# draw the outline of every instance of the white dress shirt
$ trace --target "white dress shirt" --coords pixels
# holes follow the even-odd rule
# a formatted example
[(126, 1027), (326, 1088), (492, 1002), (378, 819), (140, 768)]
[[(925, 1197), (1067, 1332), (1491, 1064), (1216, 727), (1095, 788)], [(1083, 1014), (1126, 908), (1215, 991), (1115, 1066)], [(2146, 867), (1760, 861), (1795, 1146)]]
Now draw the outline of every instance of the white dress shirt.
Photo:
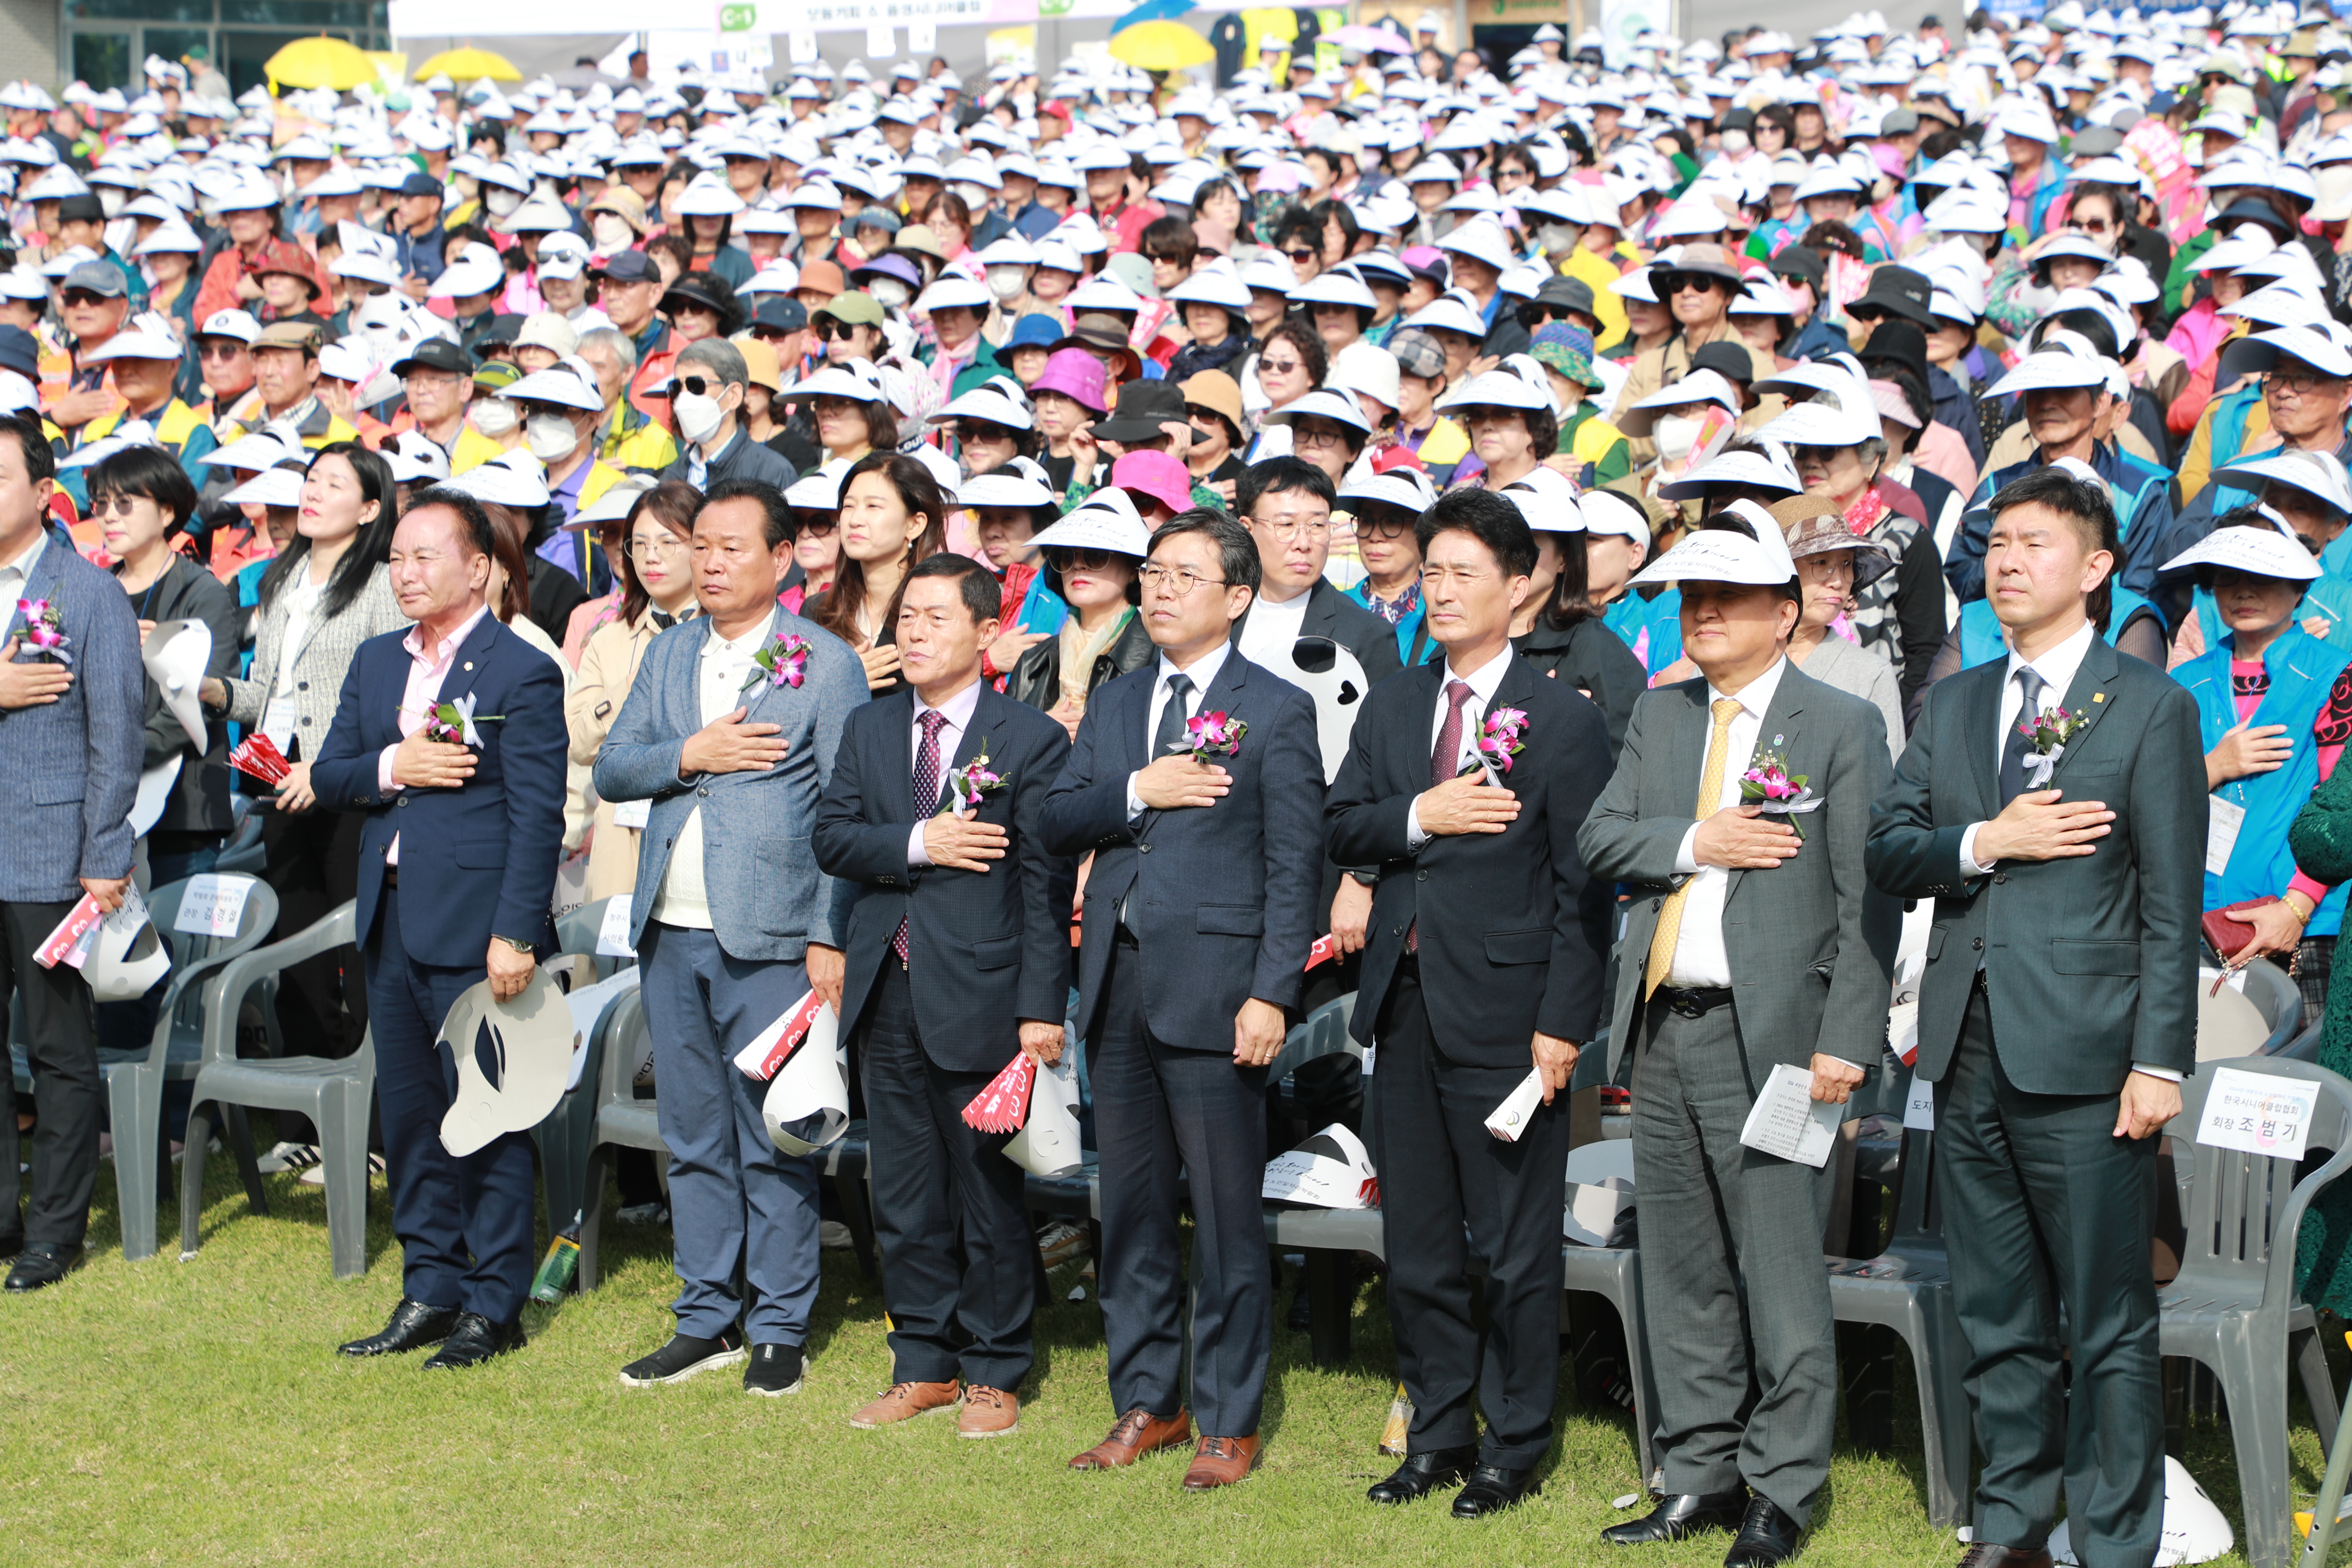
[[(1228, 641), (1216, 646), (1189, 668), (1179, 670), (1163, 650), (1157, 658), (1154, 690), (1146, 715), (1147, 744), (1156, 733), (1170, 695), (1169, 678), (1181, 672), (1192, 684), (1184, 698), (1186, 719), (1199, 715), (1207, 689), (1214, 682), (1234, 646)], [(1127, 789), (1128, 816), (1130, 821), (1140, 816), (1147, 808), (1137, 791), (1135, 773), (1129, 773)]]
[[(2033, 659), (2027, 660), (2011, 649), (2006, 667), (1999, 710), (2000, 721), (1992, 737), (1997, 778), (2000, 757), (2014, 726), (2021, 721), (2021, 690), (2015, 677), (2021, 668), (2032, 668), (2044, 683), (2037, 700), (2041, 712), (2062, 707), (2097, 633), (2087, 620), (2076, 632)], [(1974, 851), (1977, 835), (1984, 824), (1980, 821), (1966, 828), (1958, 852), (1963, 871), (1980, 876), (1993, 873), (1997, 865), (1979, 859)], [(2132, 1070), (2178, 1083), (2183, 1075), (2171, 1068), (2135, 1061)]]
[(1239, 651), (1251, 661), (1277, 673), (1294, 668), (1291, 650), (1302, 633), (1304, 616), (1313, 593), (1312, 584), (1290, 600), (1278, 603), (1262, 596), (1253, 603), (1238, 642)]
[[(909, 790), (913, 788), (913, 766), (920, 757), (923, 742), (922, 715), (936, 710), (945, 717), (939, 732), (940, 780), (942, 789), (964, 735), (972, 721), (980, 699), (981, 682), (976, 679), (938, 709), (934, 710), (918, 695), (914, 696), (909, 735)], [(908, 862), (909, 868), (933, 865), (923, 841), (931, 802), (919, 802), (908, 841)]]
[[(754, 657), (768, 641), (773, 616), (763, 618), (740, 637), (731, 639), (720, 637), (713, 626), (698, 655), (699, 721), (705, 726), (751, 700), (743, 688), (758, 668)], [(703, 838), (698, 801), (679, 832), (650, 914), (667, 925), (709, 930), (715, 923), (707, 901)]]
[(0, 625), (15, 618), (16, 600), (26, 597), (30, 581), (47, 541), (45, 526), (36, 530), (32, 544), (14, 560), (0, 565)]
[[(1730, 872), (1725, 868), (1700, 865), (1695, 855), (1695, 840), (1702, 822), (1695, 820), (1677, 850), (1676, 871), (1689, 875), (1675, 949), (1664, 983), (1679, 988), (1726, 987), (1733, 983), (1720, 923)], [(1707, 684), (1707, 742), (1713, 743), (1713, 703), (1728, 699), (1740, 704), (1726, 737), (1727, 753), (1718, 798), (1705, 809), (1707, 816), (1741, 803), (1740, 775), (1746, 771), (1760, 739), (1765, 716), (1789, 664), (1784, 657), (1737, 694), (1727, 694)]]
[[(1486, 713), (1509, 667), (1513, 654), (1507, 641), (1500, 652), (1478, 668), (1465, 675), (1455, 675), (1449, 663), (1438, 689), (1429, 728), (1429, 751), (1433, 753), (1451, 704), (1446, 686), (1459, 679), (1470, 686), (1474, 696), (1463, 704), (1463, 725), (1454, 771), (1475, 752), (1476, 740)], [(1406, 827), (1409, 851), (1416, 853), (1433, 837), (1420, 824), (1417, 795), (1409, 808)]]

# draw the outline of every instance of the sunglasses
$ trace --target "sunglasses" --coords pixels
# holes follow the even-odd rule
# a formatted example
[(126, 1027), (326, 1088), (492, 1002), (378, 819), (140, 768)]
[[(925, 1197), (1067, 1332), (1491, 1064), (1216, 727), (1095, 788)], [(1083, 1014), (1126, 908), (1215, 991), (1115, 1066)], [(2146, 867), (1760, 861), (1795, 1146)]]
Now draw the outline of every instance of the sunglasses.
[(1286, 253), (1294, 262), (1303, 263), (1314, 260), (1318, 257), (1318, 251), (1309, 247), (1298, 247), (1288, 249)]
[(704, 376), (689, 374), (677, 376), (677, 389), (685, 394), (698, 396), (713, 395), (718, 389), (717, 385)]
[(832, 535), (838, 528), (838, 519), (835, 513), (801, 513), (802, 520), (798, 531), (803, 536), (819, 538)]
[(856, 328), (851, 324), (829, 319), (817, 321), (813, 329), (820, 342), (849, 339)]
[(755, 326), (750, 330), (750, 335), (756, 341), (771, 343), (780, 342), (795, 334), (788, 331), (769, 327)]
[(107, 302), (109, 297), (83, 289), (69, 289), (63, 292), (61, 298), (64, 304), (69, 307), (95, 306)]
[(1658, 292), (1668, 296), (1683, 292), (1731, 291), (1728, 280), (1709, 274), (1677, 272), (1669, 272), (1660, 276), (1657, 281)]
[(991, 443), (1017, 441), (1017, 432), (1003, 426), (974, 420), (961, 420), (951, 426), (951, 432), (957, 440), (964, 443), (978, 442)]
[(1047, 561), (1058, 574), (1066, 574), (1073, 570), (1099, 572), (1108, 569), (1115, 558), (1115, 552), (1105, 549), (1056, 548), (1045, 552)]

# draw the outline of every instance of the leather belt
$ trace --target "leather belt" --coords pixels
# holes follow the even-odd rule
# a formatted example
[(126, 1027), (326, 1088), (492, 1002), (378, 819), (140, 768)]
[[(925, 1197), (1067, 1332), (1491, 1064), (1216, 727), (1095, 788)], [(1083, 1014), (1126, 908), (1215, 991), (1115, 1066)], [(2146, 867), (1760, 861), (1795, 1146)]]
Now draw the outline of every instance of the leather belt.
[(1654, 994), (1651, 1000), (1653, 1005), (1663, 1004), (1678, 1016), (1687, 1018), (1698, 1018), (1718, 1007), (1732, 1003), (1733, 994), (1731, 987), (1708, 987), (1681, 988), (1662, 985)]

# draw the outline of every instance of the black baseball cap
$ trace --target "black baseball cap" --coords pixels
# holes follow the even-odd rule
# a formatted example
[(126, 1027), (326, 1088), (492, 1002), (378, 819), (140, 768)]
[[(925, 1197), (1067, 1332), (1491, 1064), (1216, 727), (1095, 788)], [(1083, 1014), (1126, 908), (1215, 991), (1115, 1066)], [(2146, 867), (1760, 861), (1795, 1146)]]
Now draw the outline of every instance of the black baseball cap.
[(394, 374), (404, 378), (419, 368), (462, 375), (470, 375), (473, 367), (470, 356), (456, 343), (446, 339), (435, 338), (418, 343), (408, 356), (397, 362), (391, 367)]
[(658, 270), (648, 256), (641, 250), (628, 249), (614, 253), (595, 268), (598, 275), (608, 280), (622, 283), (635, 283), (658, 279)]
[(1690, 363), (1692, 371), (1712, 370), (1743, 387), (1751, 384), (1754, 378), (1754, 363), (1744, 345), (1726, 340), (1706, 343), (1692, 353)]
[(1895, 314), (1927, 328), (1933, 321), (1930, 305), (1933, 291), (1928, 278), (1915, 269), (1892, 264), (1875, 267), (1864, 293), (1846, 307), (1848, 314), (1860, 319), (1870, 314)]
[(59, 198), (58, 215), (60, 221), (102, 221), (105, 216), (102, 202), (95, 193), (82, 192)]
[(1824, 279), (1826, 268), (1824, 259), (1821, 253), (1803, 245), (1793, 244), (1783, 247), (1769, 262), (1769, 270), (1779, 276), (1801, 279), (1816, 284)]
[(420, 170), (405, 175), (396, 194), (401, 196), (405, 197), (443, 195), (444, 186), (431, 175)]
[(764, 295), (751, 317), (749, 326), (786, 332), (801, 331), (808, 327), (809, 316), (805, 306), (798, 300), (786, 296)]

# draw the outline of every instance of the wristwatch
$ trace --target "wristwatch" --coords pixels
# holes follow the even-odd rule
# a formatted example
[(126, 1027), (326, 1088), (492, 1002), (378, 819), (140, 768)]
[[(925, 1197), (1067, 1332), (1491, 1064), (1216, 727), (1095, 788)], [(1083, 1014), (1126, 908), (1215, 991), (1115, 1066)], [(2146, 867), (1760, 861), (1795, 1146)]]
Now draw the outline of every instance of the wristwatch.
[(510, 937), (493, 933), (493, 939), (506, 944), (521, 955), (535, 958), (535, 943)]
[(1380, 875), (1378, 869), (1349, 868), (1345, 874), (1364, 888), (1370, 889), (1376, 886)]

